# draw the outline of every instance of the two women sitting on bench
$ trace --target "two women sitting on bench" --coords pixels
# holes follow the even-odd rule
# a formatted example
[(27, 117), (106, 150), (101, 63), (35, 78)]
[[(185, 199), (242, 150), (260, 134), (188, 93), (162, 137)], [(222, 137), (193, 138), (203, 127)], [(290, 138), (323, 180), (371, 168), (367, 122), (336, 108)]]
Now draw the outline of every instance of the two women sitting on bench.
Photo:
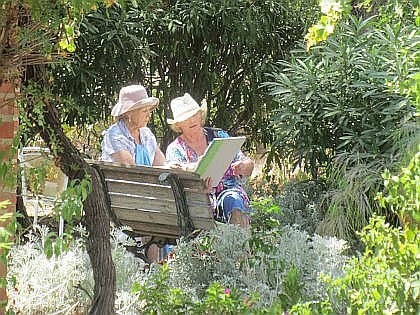
[[(148, 97), (145, 87), (138, 85), (132, 85), (122, 88), (119, 94), (119, 100), (112, 110), (111, 115), (115, 117), (116, 122), (106, 130), (102, 144), (102, 160), (127, 164), (148, 165), (164, 165), (165, 163), (183, 165), (197, 162), (212, 140), (219, 137), (230, 137), (227, 133), (220, 129), (204, 128), (207, 112), (206, 104), (200, 106), (188, 93), (171, 101), (171, 108), (174, 119), (168, 119), (171, 128), (181, 134), (167, 147), (166, 158), (158, 147), (156, 139), (150, 129), (146, 127), (151, 115), (152, 110), (158, 106), (159, 101), (156, 97)], [(249, 227), (249, 215), (250, 209), (248, 196), (242, 185), (243, 176), (251, 176), (255, 163), (240, 150), (220, 181), (214, 190), (210, 177), (204, 181), (206, 188), (210, 193), (210, 199), (215, 219), (223, 222), (236, 224), (245, 228)]]

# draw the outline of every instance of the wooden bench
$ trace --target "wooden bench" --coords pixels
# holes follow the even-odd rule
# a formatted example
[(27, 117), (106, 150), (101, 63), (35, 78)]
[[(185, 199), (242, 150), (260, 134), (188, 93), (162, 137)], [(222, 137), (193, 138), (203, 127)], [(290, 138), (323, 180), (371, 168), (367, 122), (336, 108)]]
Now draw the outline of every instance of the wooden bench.
[(171, 169), (160, 167), (137, 166), (89, 160), (89, 164), (98, 169), (102, 175), (107, 188), (112, 219), (117, 226), (128, 226), (132, 228), (131, 236), (151, 236), (151, 240), (145, 244), (140, 245), (135, 251), (136, 255), (147, 261), (145, 254), (152, 243), (156, 243), (160, 246), (167, 244), (175, 244), (178, 237), (191, 235), (194, 231), (209, 230), (214, 227), (214, 220), (207, 193), (203, 191), (203, 181), (197, 174), (177, 169)]

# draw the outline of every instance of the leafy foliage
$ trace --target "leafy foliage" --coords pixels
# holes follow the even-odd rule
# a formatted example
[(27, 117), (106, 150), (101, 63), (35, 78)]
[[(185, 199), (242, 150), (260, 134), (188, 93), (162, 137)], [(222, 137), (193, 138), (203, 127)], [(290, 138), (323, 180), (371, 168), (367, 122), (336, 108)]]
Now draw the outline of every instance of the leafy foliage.
[(406, 225), (414, 225), (414, 227), (419, 228), (420, 220), (420, 197), (419, 199), (420, 191), (420, 150), (419, 150), (412, 159), (407, 167), (402, 169), (399, 175), (392, 175), (390, 171), (386, 170), (383, 175), (386, 194), (380, 193), (378, 197), (383, 206), (389, 205), (393, 211), (399, 214), (401, 222)]
[(176, 288), (172, 288), (168, 285), (169, 273), (169, 268), (165, 265), (142, 285), (139, 284), (135, 285), (134, 292), (139, 293), (138, 297), (143, 303), (141, 310), (143, 314), (168, 314), (170, 313), (177, 314), (238, 314), (251, 313), (249, 309), (250, 299), (245, 299), (239, 294), (229, 289), (224, 288), (219, 283), (215, 282), (210, 285), (201, 299), (195, 300), (190, 296), (181, 290)]
[(286, 183), (281, 191), (278, 201), (279, 206), (282, 211), (280, 221), (282, 225), (288, 225), (296, 227), (300, 230), (306, 231), (309, 234), (319, 233), (318, 229), (320, 224), (324, 218), (325, 214), (325, 205), (322, 204), (323, 196), (327, 187), (323, 181), (312, 181), (301, 181), (295, 182), (293, 181)]
[[(344, 277), (333, 280), (326, 278), (329, 289), (329, 298), (323, 301), (296, 305), (292, 308), (291, 313), (302, 314), (314, 313), (319, 314), (333, 314), (338, 312), (334, 305), (340, 305), (340, 299), (346, 307), (348, 314), (417, 314), (420, 295), (420, 263), (418, 258), (420, 253), (419, 242), (419, 231), (417, 222), (409, 221), (403, 228), (393, 227), (386, 223), (384, 217), (374, 216), (360, 234), (361, 239), (366, 246), (363, 254), (359, 257), (354, 257), (346, 264)], [(412, 159), (407, 168), (403, 168), (399, 174), (390, 176), (390, 171), (384, 173), (386, 192), (379, 195), (381, 202), (392, 205), (402, 218), (406, 213), (412, 219), (418, 215), (418, 187), (419, 183), (418, 172), (419, 153), (417, 152)]]
[(343, 253), (346, 247), (345, 242), (330, 238), (323, 238), (318, 236), (310, 237), (307, 233), (298, 231), (289, 227), (256, 230), (250, 235), (240, 227), (229, 225), (220, 225), (206, 237), (202, 236), (189, 242), (181, 242), (170, 256), (167, 263), (169, 270), (169, 277), (167, 281), (170, 288), (179, 289), (194, 299), (200, 299), (212, 283), (218, 282), (222, 287), (247, 297), (255, 298), (253, 304), (255, 308), (267, 307), (274, 304), (286, 308), (299, 301), (304, 301), (322, 298), (326, 293), (324, 284), (317, 279), (321, 273), (328, 274), (335, 278), (341, 275), (341, 269), (345, 260)]
[[(3, 0), (0, 9), (0, 32), (2, 35), (0, 38), (0, 66), (10, 67), (12, 65), (16, 67), (31, 65), (48, 63), (57, 58), (61, 58), (69, 52), (74, 52), (75, 47), (74, 40), (78, 33), (78, 27), (83, 17), (84, 13), (95, 7), (98, 1), (94, 0), (85, 0), (87, 1), (74, 0), (58, 3), (45, 0), (27, 0), (19, 2), (11, 0)], [(9, 71), (13, 69), (8, 69), (2, 73), (1, 79), (11, 79), (7, 76), (15, 76), (17, 74)], [(114, 0), (104, 0), (105, 5), (110, 5), (114, 3)]]
[(91, 182), (86, 178), (81, 181), (77, 180), (72, 180), (65, 191), (63, 191), (60, 197), (56, 202), (57, 211), (67, 222), (71, 222), (73, 217), (80, 219), (82, 217), (83, 203), (92, 189)]
[(270, 229), (287, 226), (292, 226), (297, 229), (306, 232), (311, 235), (315, 233), (319, 233), (318, 229), (325, 216), (325, 205), (322, 204), (326, 188), (325, 182), (319, 181), (314, 181), (310, 180), (296, 181), (293, 180), (288, 182), (281, 187), (279, 192), (272, 197), (268, 198), (261, 197), (255, 198), (250, 202), (253, 210), (252, 217), (252, 227), (257, 230), (266, 229)]
[(361, 235), (362, 240), (366, 245), (366, 250), (361, 258), (354, 258), (346, 268), (345, 278), (337, 280), (334, 284), (344, 296), (350, 311), (360, 314), (380, 313), (386, 311), (392, 313), (415, 314), (418, 306), (420, 273), (419, 269), (420, 265), (417, 256), (420, 252), (418, 242), (418, 231), (408, 230), (402, 231), (396, 228), (392, 228), (380, 218), (374, 218)]
[(347, 0), (334, 1), (328, 0), (324, 0), (319, 3), (321, 10), (322, 15), (318, 23), (310, 27), (307, 34), (305, 38), (307, 41), (306, 46), (307, 50), (308, 50), (319, 42), (327, 39), (334, 31), (335, 25), (342, 15), (348, 13), (349, 9), (349, 1)]
[[(10, 201), (6, 200), (4, 201), (0, 201), (0, 210), (3, 212), (0, 216), (0, 224), (1, 222), (0, 231), (0, 262), (3, 266), (6, 265), (7, 259), (8, 254), (13, 244), (12, 238), (15, 236), (16, 222), (15, 215), (11, 212), (7, 212), (3, 211), (11, 205)], [(7, 286), (7, 282), (3, 274), (0, 278), (0, 286), (2, 289)], [(0, 301), (1, 308), (4, 308), (5, 301)]]
[(416, 46), (419, 42), (418, 29), (414, 23), (412, 14), (407, 23), (398, 22), (392, 25), (377, 16), (365, 20), (351, 15), (348, 20), (339, 23), (335, 34), (329, 37), (322, 46), (314, 47), (309, 54), (300, 49), (293, 53), (290, 61), (281, 61), (272, 75), (273, 82), (267, 83), (279, 105), (271, 123), (278, 134), (269, 157), (279, 163), (292, 161), (293, 165), (307, 171), (315, 178), (326, 174), (329, 191), (325, 197), (326, 218), (317, 231), (347, 239), (367, 224), (369, 217), (375, 212), (387, 211), (375, 200), (376, 194), (382, 187), (381, 173), (387, 168), (393, 168), (404, 156), (407, 149), (413, 148), (418, 142), (419, 127), (415, 120), (417, 96), (415, 78), (418, 68)]
[(272, 121), (278, 137), (273, 145), (272, 158), (281, 159), (291, 158), (294, 166), (300, 165), (316, 178), (321, 168), (328, 165), (338, 152), (358, 152), (361, 160), (377, 158), (384, 155), (389, 156), (396, 153), (395, 140), (396, 133), (412, 121), (415, 109), (406, 97), (397, 90), (392, 90), (384, 83), (389, 82), (401, 82), (415, 71), (415, 58), (414, 43), (419, 39), (412, 33), (414, 25), (391, 27), (390, 25), (376, 31), (373, 19), (363, 21), (351, 16), (347, 24), (342, 23), (336, 34), (328, 39), (324, 46), (314, 47), (309, 55), (300, 49), (294, 52), (290, 61), (279, 62), (278, 67), (271, 76), (273, 82), (267, 84), (279, 105)]
[(136, 82), (143, 82), (145, 77), (146, 60), (151, 54), (143, 35), (143, 28), (138, 22), (136, 12), (128, 12), (118, 4), (111, 7), (99, 6), (97, 10), (87, 13), (80, 26), (80, 35), (76, 40), (76, 49), (71, 63), (53, 66), (52, 71), (56, 78), (55, 85), (55, 94), (62, 96), (58, 104), (63, 110), (63, 120), (72, 125), (78, 123), (79, 127), (94, 122), (100, 117), (104, 118), (115, 102), (115, 96), (123, 85), (131, 81)]
[[(115, 102), (115, 97), (121, 86), (130, 83), (141, 83), (147, 87), (149, 92), (160, 98), (162, 105), (156, 110), (151, 124), (158, 136), (163, 138), (163, 148), (171, 138), (171, 132), (166, 123), (169, 113), (169, 103), (171, 99), (189, 91), (198, 102), (205, 98), (209, 107), (209, 124), (234, 131), (253, 135), (255, 141), (270, 143), (271, 133), (265, 128), (273, 103), (258, 90), (271, 61), (286, 57), (288, 52), (303, 35), (317, 12), (313, 10), (314, 1), (293, 1), (285, 0), (248, 2), (232, 0), (202, 1), (150, 1), (144, 0), (122, 6), (101, 7), (87, 15), (81, 27), (73, 64), (55, 68), (55, 92), (61, 96), (64, 119), (71, 124), (78, 122), (94, 122), (107, 116)], [(64, 106), (64, 100), (71, 98), (71, 106)]]

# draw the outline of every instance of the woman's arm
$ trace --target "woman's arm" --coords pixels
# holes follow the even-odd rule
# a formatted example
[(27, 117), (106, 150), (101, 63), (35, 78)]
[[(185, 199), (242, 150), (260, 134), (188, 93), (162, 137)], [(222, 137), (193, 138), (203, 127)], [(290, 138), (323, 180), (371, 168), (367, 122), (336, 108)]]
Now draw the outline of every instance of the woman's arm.
[(237, 161), (231, 164), (233, 170), (235, 175), (249, 176), (251, 175), (254, 168), (254, 161), (250, 158), (245, 158), (247, 159)]
[(166, 160), (164, 155), (160, 148), (158, 147), (157, 147), (154, 158), (153, 165), (155, 166), (164, 165), (166, 164)]
[(111, 154), (112, 159), (116, 162), (118, 162), (124, 164), (135, 164), (135, 163), (132, 156), (129, 151), (125, 150), (122, 150), (115, 153)]

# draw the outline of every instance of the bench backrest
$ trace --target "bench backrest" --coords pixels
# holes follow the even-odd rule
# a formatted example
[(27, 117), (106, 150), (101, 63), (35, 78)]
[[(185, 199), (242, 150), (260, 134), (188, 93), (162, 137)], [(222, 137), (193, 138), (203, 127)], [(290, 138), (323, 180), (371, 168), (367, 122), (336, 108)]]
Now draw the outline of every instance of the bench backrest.
[(89, 161), (90, 164), (99, 168), (104, 176), (110, 198), (111, 208), (121, 224), (130, 226), (138, 235), (147, 235), (166, 238), (179, 238), (180, 232), (177, 223), (177, 210), (174, 196), (170, 184), (160, 182), (159, 177), (162, 173), (175, 173), (183, 185), (191, 218), (196, 229), (210, 230), (214, 225), (213, 215), (209, 205), (208, 195), (203, 190), (203, 182), (197, 174), (176, 169), (157, 167), (123, 165), (116, 163)]

